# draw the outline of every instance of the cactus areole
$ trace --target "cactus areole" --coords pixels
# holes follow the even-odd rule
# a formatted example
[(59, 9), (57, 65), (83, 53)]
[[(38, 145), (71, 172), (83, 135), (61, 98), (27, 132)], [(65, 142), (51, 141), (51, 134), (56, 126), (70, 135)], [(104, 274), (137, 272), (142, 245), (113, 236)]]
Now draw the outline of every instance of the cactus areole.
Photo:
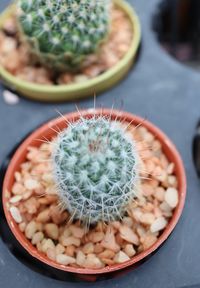
[(108, 222), (121, 219), (124, 214), (129, 201), (136, 197), (138, 178), (138, 165), (139, 159), (134, 140), (121, 123), (102, 116), (94, 116), (88, 119), (82, 117), (76, 122), (70, 123), (66, 129), (61, 132), (53, 142), (54, 148), (52, 156), (55, 180), (57, 185), (58, 193), (63, 208), (68, 210), (74, 219), (78, 219), (87, 225), (94, 224), (99, 221)]
[(21, 36), (21, 39), (28, 44), (32, 53), (39, 62), (43, 65), (51, 68), (55, 70), (67, 70), (78, 69), (82, 64), (88, 55), (96, 53), (100, 47), (101, 43), (106, 40), (109, 30), (111, 0), (26, 0), (18, 0), (18, 23)]

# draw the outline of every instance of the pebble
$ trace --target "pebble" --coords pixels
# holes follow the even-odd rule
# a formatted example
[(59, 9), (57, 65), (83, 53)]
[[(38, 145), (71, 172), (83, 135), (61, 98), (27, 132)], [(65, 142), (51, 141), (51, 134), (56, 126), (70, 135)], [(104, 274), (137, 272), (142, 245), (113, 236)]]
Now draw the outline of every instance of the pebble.
[(81, 266), (82, 268), (84, 266), (86, 257), (84, 253), (80, 250), (77, 252), (76, 261), (77, 265)]
[(32, 239), (37, 229), (36, 222), (34, 221), (32, 221), (28, 223), (25, 230), (25, 234), (28, 239)]
[(113, 229), (109, 226), (107, 229), (106, 233), (103, 240), (102, 239), (101, 245), (105, 248), (106, 248), (115, 252), (118, 252), (120, 249), (120, 247), (117, 243), (115, 238)]
[(45, 209), (47, 210), (44, 210), (38, 214), (37, 218), (36, 219), (38, 222), (45, 223), (49, 221), (50, 219), (50, 213), (49, 209)]
[(45, 235), (41, 232), (38, 232), (34, 234), (32, 238), (32, 244), (35, 245), (43, 240), (44, 236)]
[(150, 231), (153, 233), (163, 230), (166, 226), (168, 222), (166, 220), (164, 217), (160, 217), (158, 218), (152, 223), (150, 227)]
[(17, 203), (22, 199), (22, 195), (17, 195), (15, 196), (11, 198), (10, 198), (9, 202), (13, 204)]
[(120, 235), (122, 238), (123, 239), (130, 243), (132, 243), (136, 245), (139, 245), (139, 239), (136, 233), (134, 233), (132, 229), (127, 226), (123, 225), (121, 225), (119, 229)]
[(54, 242), (50, 239), (43, 239), (42, 243), (40, 244), (42, 244), (41, 249), (44, 253), (46, 253), (48, 249), (55, 249), (55, 247)]
[(147, 225), (150, 225), (154, 222), (155, 218), (154, 214), (152, 213), (143, 213), (140, 218), (140, 222)]
[(65, 251), (65, 247), (59, 243), (56, 245), (55, 251), (56, 249), (56, 254), (63, 254)]
[(114, 257), (115, 256), (115, 252), (111, 250), (107, 249), (105, 250), (97, 255), (99, 256), (97, 257), (102, 258), (109, 259)]
[(161, 202), (164, 200), (165, 190), (163, 187), (157, 187), (154, 194), (155, 198), (159, 200)]
[(115, 255), (114, 260), (115, 263), (120, 263), (118, 264), (123, 263), (127, 261), (131, 259), (130, 258), (127, 254), (122, 251), (120, 251)]
[(33, 179), (28, 179), (24, 181), (24, 185), (26, 189), (31, 190), (37, 189), (39, 186), (39, 185), (38, 181), (37, 181)]
[(56, 262), (63, 265), (67, 265), (71, 264), (76, 263), (76, 262), (75, 258), (62, 254), (58, 254), (56, 257)]
[(171, 187), (167, 189), (165, 195), (165, 200), (168, 205), (172, 208), (175, 208), (177, 206), (178, 202), (178, 193), (177, 189), (173, 188), (171, 188)]
[(85, 233), (84, 229), (76, 226), (75, 225), (71, 225), (70, 224), (69, 229), (74, 237), (79, 238), (81, 239), (84, 235)]
[[(124, 217), (122, 220), (122, 222), (124, 225), (129, 227), (130, 229), (133, 225), (133, 219), (130, 217)], [(120, 225), (118, 228), (119, 230)]]
[(77, 247), (79, 247), (81, 243), (80, 239), (76, 238), (72, 236), (71, 236), (67, 238), (64, 238), (62, 243), (64, 247), (65, 246), (68, 246), (73, 245)]
[(57, 225), (53, 223), (49, 223), (44, 226), (44, 230), (49, 238), (54, 239), (52, 240), (57, 240), (59, 235), (59, 230)]
[(65, 250), (66, 254), (69, 256), (73, 257), (76, 251), (76, 247), (73, 245), (69, 245), (71, 246), (67, 246)]
[(90, 232), (89, 238), (91, 242), (96, 243), (102, 241), (104, 237), (104, 233), (102, 232), (92, 232), (91, 234)]
[(104, 263), (97, 257), (93, 254), (89, 254), (86, 258), (84, 263), (84, 267), (86, 268), (99, 269), (104, 267)]
[(21, 223), (22, 222), (22, 218), (20, 212), (18, 208), (14, 206), (11, 206), (9, 210), (12, 216), (16, 223)]
[(143, 243), (143, 249), (145, 250), (149, 248), (157, 241), (157, 237), (155, 235), (151, 234), (147, 234), (144, 238)]
[(12, 193), (15, 195), (20, 195), (24, 193), (25, 192), (25, 188), (21, 183), (15, 182), (12, 188)]
[(90, 254), (94, 252), (94, 244), (90, 242), (88, 243), (87, 243), (83, 246), (82, 250), (84, 254)]
[(127, 255), (129, 256), (127, 257), (133, 257), (136, 253), (135, 249), (134, 249), (133, 245), (129, 244), (127, 244), (124, 249), (124, 251), (126, 254)]
[(56, 259), (56, 250), (53, 248), (48, 248), (46, 252), (47, 257), (52, 260), (55, 261)]
[(8, 90), (4, 90), (3, 93), (3, 98), (6, 104), (7, 103), (9, 105), (15, 105), (19, 103), (19, 97), (14, 93)]

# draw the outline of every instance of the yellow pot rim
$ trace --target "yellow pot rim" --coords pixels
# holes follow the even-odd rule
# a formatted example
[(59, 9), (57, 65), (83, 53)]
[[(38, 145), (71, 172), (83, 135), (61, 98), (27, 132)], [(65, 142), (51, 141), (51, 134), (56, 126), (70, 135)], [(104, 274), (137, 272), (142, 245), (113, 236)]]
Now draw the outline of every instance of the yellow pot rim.
[[(128, 3), (123, 0), (114, 0), (114, 3), (125, 11), (125, 12), (129, 17), (131, 21), (133, 30), (133, 38), (130, 47), (128, 51), (125, 55), (115, 66), (111, 68), (107, 71), (96, 77), (80, 83), (65, 84), (59, 85), (52, 85), (37, 84), (26, 81), (14, 76), (1, 66), (0, 67), (0, 76), (9, 83), (13, 83), (9, 86), (14, 85), (10, 88), (20, 87), (40, 93), (41, 92), (50, 93), (55, 92), (53, 93), (73, 92), (77, 91), (81, 89), (86, 89), (101, 83), (107, 80), (112, 77), (119, 71), (129, 62), (130, 62), (137, 51), (140, 43), (141, 37), (141, 29), (139, 20), (137, 15), (133, 8)], [(10, 6), (3, 12), (5, 13), (12, 7)]]

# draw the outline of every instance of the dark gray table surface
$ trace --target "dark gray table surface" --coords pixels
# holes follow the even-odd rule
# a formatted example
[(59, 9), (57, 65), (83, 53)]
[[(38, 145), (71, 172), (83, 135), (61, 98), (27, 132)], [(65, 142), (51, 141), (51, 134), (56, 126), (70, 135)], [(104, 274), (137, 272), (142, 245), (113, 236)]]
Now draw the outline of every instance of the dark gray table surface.
[[(181, 219), (171, 237), (157, 253), (137, 269), (125, 275), (115, 279), (93, 283), (70, 283), (54, 280), (41, 275), (29, 269), (17, 260), (8, 250), (0, 238), (0, 287), (9, 288), (40, 288), (47, 287), (51, 288), (60, 287), (102, 287), (107, 286), (111, 288), (123, 287), (158, 288), (186, 287), (188, 285), (200, 286), (200, 184), (194, 170), (191, 152), (191, 144), (196, 124), (200, 116), (200, 74), (182, 65), (171, 58), (161, 49), (151, 28), (152, 16), (155, 12), (158, 4), (158, 0), (129, 0), (135, 7), (141, 21), (143, 34), (142, 47), (140, 55), (136, 65), (125, 80), (111, 90), (97, 97), (97, 103), (110, 107), (115, 99), (119, 107), (121, 98), (124, 102), (124, 110), (146, 117), (162, 129), (172, 140), (176, 145), (182, 156), (187, 174), (188, 187), (186, 205)], [(21, 98), (19, 104), (12, 106), (7, 105), (0, 96), (0, 163), (5, 156), (22, 137), (46, 120), (57, 116), (55, 107), (63, 113), (75, 110), (74, 103), (56, 104), (45, 104), (29, 101)], [(80, 102), (81, 107), (90, 107), (94, 104), (92, 98)], [(0, 11), (8, 4), (8, 0), (0, 0)], [(4, 88), (0, 88), (1, 95)]]

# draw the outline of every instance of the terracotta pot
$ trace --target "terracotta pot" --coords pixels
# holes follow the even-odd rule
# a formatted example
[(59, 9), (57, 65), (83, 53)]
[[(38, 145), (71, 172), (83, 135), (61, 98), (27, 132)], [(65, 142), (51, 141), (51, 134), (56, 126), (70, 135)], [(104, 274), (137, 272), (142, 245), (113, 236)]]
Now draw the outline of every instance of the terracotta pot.
[[(110, 88), (119, 82), (128, 72), (132, 66), (137, 54), (141, 38), (141, 34), (140, 23), (136, 13), (132, 7), (124, 0), (114, 0), (114, 3), (121, 9), (122, 9), (127, 16), (130, 20), (133, 31), (133, 39), (131, 42), (130, 47), (128, 51), (125, 55), (116, 65), (100, 75), (94, 78), (89, 80), (82, 83), (74, 83), (66, 85), (44, 85), (31, 83), (20, 79), (16, 77), (7, 71), (0, 65), (0, 76), (3, 80), (5, 84), (26, 97), (36, 100), (43, 101), (62, 101), (78, 99), (83, 98), (88, 96), (92, 96)], [(2, 27), (5, 20), (10, 16), (14, 9), (16, 9), (14, 5), (10, 5), (0, 16), (0, 27)]]
[[(136, 125), (142, 122), (142, 125), (148, 129), (161, 143), (165, 154), (170, 161), (174, 162), (175, 166), (175, 173), (178, 180), (178, 184), (179, 202), (166, 228), (155, 243), (147, 250), (135, 256), (130, 260), (121, 264), (117, 264), (113, 266), (95, 270), (89, 269), (66, 267), (51, 260), (42, 253), (37, 250), (18, 228), (18, 226), (13, 219), (8, 209), (7, 203), (6, 192), (11, 190), (14, 182), (14, 172), (20, 170), (20, 164), (24, 162), (27, 152), (27, 146), (40, 146), (41, 142), (35, 139), (41, 139), (45, 138), (50, 140), (57, 134), (51, 128), (59, 129), (63, 130), (66, 126), (66, 122), (64, 118), (60, 118), (50, 121), (34, 132), (20, 145), (9, 164), (4, 180), (3, 187), (3, 205), (6, 218), (12, 232), (23, 247), (34, 257), (35, 257), (44, 263), (58, 269), (65, 271), (83, 275), (90, 275), (92, 280), (95, 275), (113, 272), (129, 267), (136, 267), (141, 260), (143, 260), (157, 249), (169, 236), (175, 227), (181, 215), (184, 205), (186, 193), (186, 178), (183, 163), (175, 147), (165, 134), (152, 124), (150, 122), (146, 121), (139, 117), (129, 113), (112, 110), (112, 119), (126, 120), (126, 121), (131, 122)], [(95, 114), (111, 115), (111, 110), (107, 109), (99, 110), (89, 109), (81, 112), (82, 116), (91, 117)], [(73, 121), (77, 120), (81, 117), (78, 112), (65, 115), (68, 121)]]

